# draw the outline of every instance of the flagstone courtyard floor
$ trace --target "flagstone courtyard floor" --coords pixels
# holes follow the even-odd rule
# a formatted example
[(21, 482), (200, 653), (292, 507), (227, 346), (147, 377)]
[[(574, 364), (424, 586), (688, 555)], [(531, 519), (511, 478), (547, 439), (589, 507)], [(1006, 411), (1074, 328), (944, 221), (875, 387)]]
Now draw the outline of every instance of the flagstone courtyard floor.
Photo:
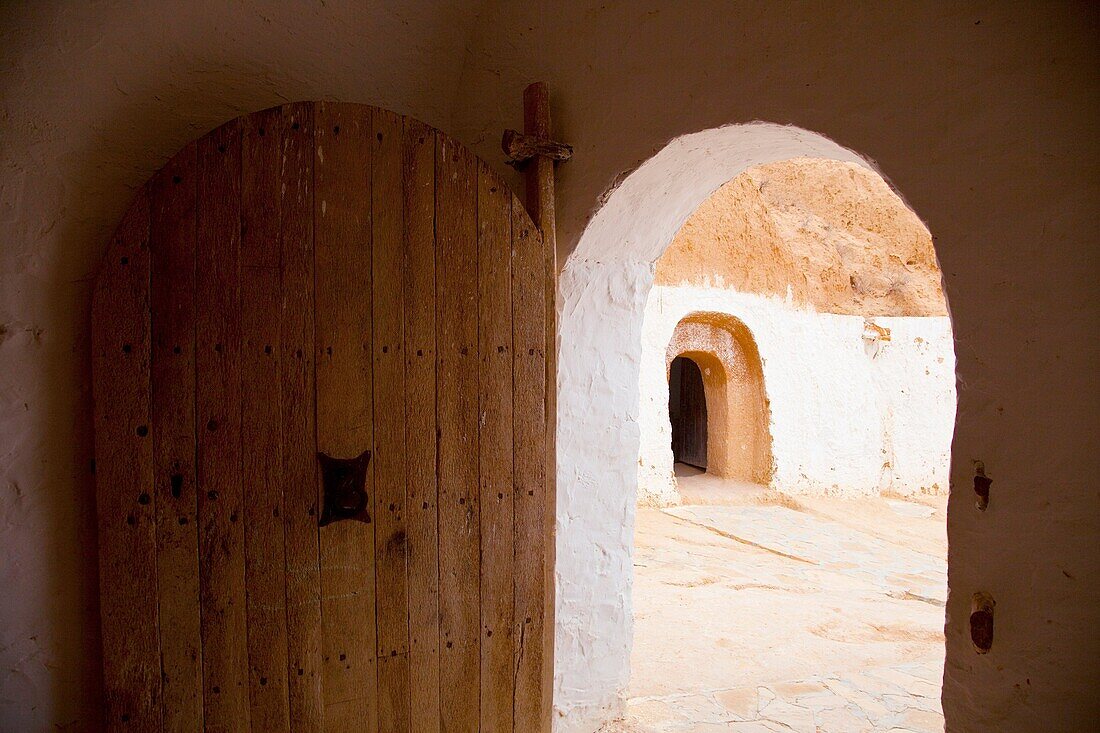
[(764, 731), (846, 733), (865, 731), (924, 732), (944, 730), (939, 698), (944, 658), (943, 630), (946, 589), (946, 497), (845, 499), (823, 498), (788, 500), (752, 486), (728, 485), (703, 475), (679, 478), (688, 500), (707, 503), (638, 511), (635, 539), (634, 638), (626, 717), (604, 729), (610, 731), (677, 733), (683, 731)]

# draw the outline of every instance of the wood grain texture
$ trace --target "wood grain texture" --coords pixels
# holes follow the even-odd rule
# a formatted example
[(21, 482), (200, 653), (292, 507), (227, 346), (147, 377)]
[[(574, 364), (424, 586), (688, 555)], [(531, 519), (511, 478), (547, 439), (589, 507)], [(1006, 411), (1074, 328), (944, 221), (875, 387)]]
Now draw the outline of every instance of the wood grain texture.
[[(544, 505), (546, 514), (543, 543), (548, 551), (543, 563), (544, 578), (542, 658), (549, 661), (543, 665), (541, 685), (542, 693), (541, 707), (544, 711), (544, 729), (549, 731), (550, 712), (552, 708), (554, 639), (554, 572), (556, 545), (555, 532), (557, 462), (556, 437), (557, 316), (556, 303), (558, 272), (556, 226), (555, 164), (550, 157), (536, 156), (527, 167), (525, 185), (527, 210), (540, 234), (545, 266), (543, 284), (547, 309), (544, 325), (546, 335), (545, 370), (545, 402), (546, 428), (544, 436), (546, 469)], [(542, 140), (553, 139), (553, 134), (548, 84), (536, 81), (524, 89), (524, 133)]]
[(253, 731), (289, 731), (289, 697), (286, 595), (286, 548), (284, 531), (282, 428), (279, 333), (282, 311), (280, 272), (280, 141), (281, 111), (269, 110), (244, 119), (242, 132), (241, 249), (240, 283), (241, 361), (241, 431), (244, 498), (246, 599), (248, 635), (250, 717)]
[[(224, 126), (188, 146), (140, 192), (120, 228), (97, 284), (93, 308), (93, 363), (106, 696), (110, 730), (394, 731), (549, 730), (552, 648), (552, 493), (546, 454), (552, 418), (546, 348), (552, 333), (547, 254), (535, 225), (500, 179), (466, 149), (423, 123), (355, 104), (299, 103), (256, 113)], [(349, 459), (371, 450), (366, 482), (368, 516), (317, 527), (323, 490), (317, 453)]]
[(476, 163), (471, 154), (443, 135), (438, 136), (436, 163), (437, 271), (447, 275), (438, 279), (438, 352), (439, 512), (441, 725), (444, 731), (470, 731), (478, 729), (480, 689), (480, 556), (478, 496), (478, 337)]
[(117, 230), (99, 274), (93, 296), (93, 375), (95, 435), (95, 476), (99, 542), (100, 591), (106, 730), (148, 732), (162, 730), (162, 708), (157, 568), (156, 508), (153, 499), (153, 439), (150, 433), (151, 411), (150, 254), (148, 246), (150, 219), (149, 185), (141, 189)]
[(404, 290), (406, 389), (406, 518), (408, 535), (410, 694), (410, 729), (419, 733), (440, 730), (438, 508), (436, 412), (436, 348), (435, 133), (430, 127), (405, 117), (403, 175), (405, 273)]
[(282, 312), (279, 328), (279, 352), (283, 435), (284, 527), (286, 550), (286, 600), (291, 731), (322, 731), (325, 722), (322, 693), (321, 586), (318, 529), (318, 488), (314, 343), (314, 106), (308, 102), (282, 106), (279, 135), (280, 145), (280, 235)]
[(205, 663), (201, 654), (199, 552), (197, 526), (195, 414), (195, 308), (197, 144), (191, 144), (172, 159), (153, 180), (150, 216), (152, 351), (151, 355), (154, 491), (157, 509), (157, 554), (164, 703), (164, 729), (178, 731), (192, 729), (203, 722)]
[(545, 625), (545, 594), (549, 592), (545, 579), (548, 547), (545, 541), (548, 512), (545, 450), (546, 430), (546, 267), (541, 237), (517, 199), (512, 200), (513, 291), (512, 295), (514, 436), (513, 468), (515, 480), (514, 516), (515, 528), (514, 619), (515, 679), (514, 726), (516, 731), (549, 731), (550, 710), (542, 693), (546, 666), (552, 666), (552, 658), (545, 654), (545, 634), (552, 633)]
[(512, 228), (511, 195), (501, 180), (481, 161), (477, 162), (479, 395), (479, 468), (481, 567), (481, 661), (480, 728), (482, 732), (511, 731), (514, 684), (513, 665), (513, 563), (513, 409), (511, 232)]
[[(372, 126), (370, 109), (354, 105), (319, 103), (317, 124), (315, 217), (316, 257), (317, 449), (334, 458), (351, 458), (374, 446), (372, 383), (372, 332), (371, 179)], [(375, 460), (373, 456), (365, 479), (370, 521), (338, 521), (321, 529), (321, 562), (324, 690), (326, 731), (377, 730), (378, 701), (377, 694), (375, 574)]]
[(374, 406), (374, 470), (377, 514), (375, 532), (379, 730), (400, 732), (409, 730), (410, 721), (408, 638), (408, 586), (406, 514), (405, 415), (402, 407), (406, 398), (403, 330), (404, 324), (404, 273), (405, 265), (402, 163), (404, 138), (401, 118), (392, 112), (377, 109), (373, 111), (372, 196), (373, 378)]
[(240, 323), (239, 318), (240, 168), (237, 128), (225, 126), (203, 140), (200, 149), (203, 166), (197, 210), (196, 325), (195, 349), (197, 465), (205, 714), (206, 730), (249, 731), (248, 661), (245, 587), (240, 422)]

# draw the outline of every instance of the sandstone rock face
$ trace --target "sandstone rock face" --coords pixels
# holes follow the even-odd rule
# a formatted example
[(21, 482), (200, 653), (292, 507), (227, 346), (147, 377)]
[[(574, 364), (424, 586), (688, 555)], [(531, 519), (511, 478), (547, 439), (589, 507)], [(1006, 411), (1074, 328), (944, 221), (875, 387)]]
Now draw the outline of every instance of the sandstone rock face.
[(828, 313), (870, 316), (942, 316), (948, 314), (931, 237), (923, 223), (881, 177), (861, 165), (833, 160), (802, 158), (754, 166), (719, 188), (688, 218), (656, 266), (656, 284), (731, 288), (741, 292), (788, 297), (795, 303)]

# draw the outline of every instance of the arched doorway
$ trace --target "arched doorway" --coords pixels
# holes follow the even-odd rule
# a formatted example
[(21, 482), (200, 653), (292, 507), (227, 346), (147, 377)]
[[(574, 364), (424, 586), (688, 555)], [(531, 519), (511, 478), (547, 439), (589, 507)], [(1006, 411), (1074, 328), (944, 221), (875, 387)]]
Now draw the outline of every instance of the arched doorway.
[(702, 372), (699, 365), (689, 355), (681, 355), (673, 359), (669, 369), (669, 417), (672, 435), (671, 442), (674, 464), (683, 464), (703, 471), (707, 471), (708, 429), (708, 412)]
[[(665, 349), (675, 324), (694, 311), (737, 313), (759, 339), (759, 355), (769, 387), (766, 424), (775, 427), (768, 475), (801, 491), (828, 491), (837, 457), (859, 468), (840, 479), (864, 492), (878, 490), (883, 472), (901, 475), (905, 461), (895, 459), (897, 445), (878, 446), (873, 435), (889, 420), (866, 429), (858, 425), (867, 409), (909, 417), (921, 411), (898, 412), (882, 402), (892, 387), (864, 377), (874, 369), (856, 360), (881, 358), (864, 348), (863, 335), (882, 327), (887, 341), (892, 327), (897, 348), (886, 360), (927, 340), (883, 319), (851, 313), (835, 319), (809, 308), (789, 318), (778, 310), (793, 299), (785, 272), (774, 291), (692, 308), (656, 277), (656, 265), (690, 215), (719, 188), (752, 166), (800, 158), (841, 161), (866, 171), (874, 168), (855, 154), (805, 130), (754, 123), (710, 130), (677, 139), (624, 180), (593, 218), (562, 274), (560, 300), (561, 327), (559, 386), (558, 620), (555, 705), (566, 730), (580, 730), (621, 710), (635, 620), (633, 609), (635, 501), (651, 465), (645, 455), (647, 416), (669, 417), (669, 393), (647, 388), (667, 380)], [(715, 401), (708, 396), (708, 471), (714, 471)], [(835, 338), (843, 340), (842, 359), (823, 359), (815, 344)], [(953, 353), (928, 372), (952, 385)], [(672, 469), (671, 423), (661, 444)], [(950, 429), (954, 408), (953, 390), (942, 411)], [(658, 506), (678, 503), (675, 493), (654, 497)], [(762, 514), (745, 528), (773, 528)], [(811, 439), (822, 442), (816, 450), (798, 452)], [(779, 376), (780, 395), (771, 394), (772, 375)], [(944, 331), (936, 340), (950, 345), (949, 321)], [(805, 263), (797, 258), (788, 263), (796, 273)], [(875, 456), (876, 460), (848, 461), (852, 456)], [(683, 292), (706, 285), (688, 281)], [(942, 606), (932, 609), (942, 627)], [(765, 544), (749, 538), (744, 545), (758, 547)], [(831, 418), (819, 419), (822, 406)], [(648, 328), (650, 318), (661, 327)]]
[[(752, 333), (740, 319), (726, 313), (705, 311), (688, 314), (676, 323), (663, 354), (656, 352), (643, 356), (643, 388), (650, 390), (662, 385), (645, 373), (662, 367), (667, 375), (670, 408), (676, 396), (682, 402), (691, 395), (674, 395), (675, 389), (683, 390), (685, 385), (674, 381), (673, 366), (680, 358), (697, 367), (701, 400), (705, 405), (705, 425), (702, 436), (694, 435), (694, 443), (688, 447), (677, 443), (677, 428), (671, 408), (667, 419), (648, 410), (641, 414), (642, 432), (639, 475), (639, 500), (646, 504), (659, 505), (676, 502), (662, 501), (662, 496), (676, 497), (682, 490), (679, 473), (692, 474), (682, 466), (696, 467), (713, 476), (748, 484), (767, 485), (772, 474), (770, 413), (759, 351)], [(700, 430), (693, 415), (684, 415), (680, 431)], [(657, 448), (669, 431), (672, 436), (672, 451)], [(681, 449), (694, 449), (695, 455), (683, 460), (677, 453), (678, 444)]]

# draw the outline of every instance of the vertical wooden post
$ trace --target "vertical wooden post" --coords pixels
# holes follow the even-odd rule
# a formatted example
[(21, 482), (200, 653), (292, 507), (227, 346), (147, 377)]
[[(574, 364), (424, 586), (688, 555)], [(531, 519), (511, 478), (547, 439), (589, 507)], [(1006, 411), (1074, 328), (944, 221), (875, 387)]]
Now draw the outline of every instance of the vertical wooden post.
[[(547, 251), (548, 261), (555, 264), (551, 272), (551, 279), (556, 283), (557, 276), (556, 259), (556, 246), (554, 168), (554, 161), (545, 155), (535, 155), (525, 169), (526, 205), (529, 213), (542, 234)], [(524, 134), (540, 140), (551, 140), (551, 124), (548, 87), (544, 82), (535, 82), (524, 89)]]
[[(535, 155), (525, 168), (525, 188), (526, 208), (542, 235), (546, 264), (547, 309), (546, 328), (546, 504), (544, 508), (546, 545), (544, 615), (544, 628), (543, 711), (548, 718), (552, 709), (555, 624), (556, 480), (556, 409), (557, 325), (556, 300), (558, 271), (556, 250), (555, 161), (546, 155)], [(534, 82), (524, 89), (524, 134), (539, 140), (551, 140), (551, 119), (548, 86), (543, 82)]]

